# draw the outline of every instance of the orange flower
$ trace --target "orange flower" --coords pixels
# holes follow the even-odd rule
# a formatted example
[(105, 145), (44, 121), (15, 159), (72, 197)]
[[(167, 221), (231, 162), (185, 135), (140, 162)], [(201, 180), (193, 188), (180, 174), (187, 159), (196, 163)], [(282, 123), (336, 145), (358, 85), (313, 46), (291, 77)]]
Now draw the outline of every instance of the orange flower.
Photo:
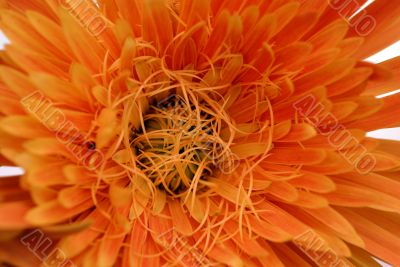
[(400, 39), (400, 6), (397, 1), (378, 0), (356, 15), (343, 1), (305, 0), (282, 1), (278, 0), (97, 0), (1, 0), (0, 24), (10, 43), (0, 55), (0, 149), (2, 165), (22, 166), (26, 172), (23, 176), (0, 179), (0, 260), (18, 266), (40, 266), (43, 261), (52, 266), (135, 266), (379, 266), (371, 257), (379, 258), (396, 266), (400, 266), (400, 142), (366, 138), (366, 131), (399, 126), (400, 94), (380, 99), (374, 97), (400, 87), (400, 57), (376, 65), (362, 60)]

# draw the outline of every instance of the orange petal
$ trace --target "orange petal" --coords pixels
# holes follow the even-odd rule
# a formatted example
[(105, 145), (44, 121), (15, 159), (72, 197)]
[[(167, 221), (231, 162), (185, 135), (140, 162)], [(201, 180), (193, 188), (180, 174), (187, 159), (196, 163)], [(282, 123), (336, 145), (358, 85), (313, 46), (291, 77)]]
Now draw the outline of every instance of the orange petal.
[[(114, 266), (118, 258), (119, 254), (121, 248), (126, 235), (126, 230), (119, 226), (114, 224), (109, 224), (108, 228), (106, 231), (104, 236), (100, 242), (97, 261), (97, 266), (102, 267), (107, 267)], [(120, 214), (123, 216), (125, 215)]]
[(30, 201), (20, 201), (17, 202), (0, 203), (0, 229), (5, 230), (3, 229), (9, 230), (22, 229), (30, 227), (32, 225), (29, 221), (25, 219), (25, 215), (31, 210), (33, 206)]
[(265, 154), (269, 151), (270, 147), (270, 144), (254, 143), (248, 143), (250, 144), (245, 144), (235, 145), (231, 147), (231, 152), (238, 156), (239, 159), (242, 159)]
[(34, 168), (30, 169), (27, 175), (27, 180), (30, 185), (43, 187), (47, 186), (58, 185), (68, 184), (70, 183), (63, 174), (62, 169), (65, 164), (62, 162), (58, 162), (56, 163), (49, 163), (34, 167)]
[(270, 156), (266, 160), (271, 163), (275, 163), (289, 165), (303, 164), (306, 165), (313, 165), (317, 164), (321, 162), (325, 159), (326, 155), (325, 150), (311, 149), (304, 149), (300, 150), (285, 148), (276, 148), (271, 151)]
[[(159, 50), (163, 52), (172, 40), (173, 36), (173, 32), (171, 20), (168, 8), (164, 0), (143, 0), (142, 21), (142, 35), (145, 41), (153, 42)], [(164, 25), (161, 29), (158, 25)]]
[(171, 216), (172, 216), (173, 223), (176, 230), (180, 233), (184, 235), (190, 236), (193, 232), (193, 230), (190, 222), (181, 204), (178, 200), (173, 200), (175, 201), (169, 201), (168, 204)]
[(77, 206), (68, 209), (62, 206), (58, 201), (54, 201), (46, 203), (36, 207), (28, 212), (26, 216), (26, 220), (31, 223), (35, 225), (47, 225), (56, 223), (64, 221), (70, 218), (79, 214), (93, 206), (93, 201), (89, 200)]
[(260, 236), (270, 241), (275, 242), (284, 242), (288, 241), (291, 237), (291, 236), (280, 228), (265, 221), (260, 220), (256, 218), (253, 216), (249, 216), (248, 219), (250, 225), (252, 230), (253, 231)]
[(299, 196), (298, 190), (293, 186), (286, 182), (272, 182), (271, 184), (265, 191), (273, 196), (274, 196), (284, 201), (291, 202), (293, 202), (297, 200)]
[(324, 193), (331, 192), (336, 188), (334, 182), (327, 176), (320, 174), (311, 172), (307, 172), (302, 175), (302, 176), (295, 178), (291, 179), (288, 181), (290, 184), (300, 188), (305, 188), (303, 189), (309, 190), (320, 193)]
[(220, 179), (214, 178), (210, 178), (209, 181), (215, 185), (215, 192), (218, 194), (222, 197), (233, 203), (237, 203), (239, 205), (245, 205), (250, 204), (250, 201), (247, 196), (245, 191), (241, 188), (236, 187), (236, 186), (229, 183)]
[(256, 239), (250, 239), (247, 233), (244, 233), (241, 237), (240, 235), (237, 231), (239, 224), (235, 222), (231, 221), (229, 221), (224, 224), (224, 231), (229, 234), (231, 234), (237, 232), (232, 238), (237, 245), (245, 252), (249, 255), (251, 256), (258, 257), (264, 257), (268, 255), (268, 251), (267, 251), (258, 243)]
[(9, 67), (7, 67), (2, 65), (1, 67), (0, 65), (0, 77), (3, 82), (13, 91), (20, 97), (22, 98), (26, 97), (30, 95), (35, 91), (37, 90), (36, 88), (33, 84), (28, 78), (28, 77), (21, 73)]
[(102, 65), (104, 52), (99, 43), (93, 36), (82, 27), (78, 23), (75, 18), (64, 9), (60, 7), (59, 14), (62, 26), (63, 31), (66, 39), (69, 46), (80, 63), (88, 67), (93, 73), (97, 73), (100, 69)]
[(44, 95), (58, 103), (62, 103), (75, 108), (79, 110), (88, 110), (88, 105), (87, 101), (82, 93), (79, 89), (75, 87), (71, 84), (56, 77), (51, 75), (40, 73), (34, 73), (30, 75), (32, 81), (40, 91), (44, 93)]
[(372, 95), (375, 96), (383, 94), (388, 93), (399, 88), (400, 86), (400, 57), (396, 57), (389, 60), (383, 62), (377, 65), (379, 68), (376, 70), (389, 71), (393, 74), (386, 77), (387, 75), (384, 76), (380, 79), (370, 81), (366, 90), (364, 93), (368, 95)]
[(43, 137), (52, 136), (52, 133), (43, 126), (39, 121), (32, 117), (28, 116), (19, 116), (13, 115), (15, 116), (10, 116), (0, 119), (0, 127), (6, 132), (18, 137), (27, 138), (38, 138)]
[(320, 50), (334, 47), (341, 41), (342, 41), (346, 34), (349, 27), (347, 22), (341, 19), (338, 19), (319, 31), (314, 35), (307, 40), (314, 46), (314, 50)]
[(273, 204), (269, 202), (264, 200), (264, 201), (255, 205), (259, 215), (261, 217), (266, 221), (281, 228), (284, 231), (288, 233), (293, 236), (297, 236), (307, 231), (308, 227), (303, 223), (296, 218), (294, 216)]
[(351, 222), (359, 233), (363, 239), (365, 243), (365, 249), (383, 260), (395, 266), (400, 265), (400, 257), (397, 252), (400, 248), (400, 240), (398, 236), (394, 236), (390, 231), (390, 229), (386, 230), (375, 224), (371, 222), (366, 218), (357, 214), (358, 213), (347, 210), (341, 209), (341, 212), (346, 216), (347, 220)]
[(330, 207), (324, 207), (326, 208), (319, 209), (313, 210), (315, 209), (304, 209), (305, 211), (318, 220), (331, 228), (344, 236), (350, 242), (354, 244), (359, 246), (363, 246), (363, 242), (357, 234), (353, 227), (339, 212), (334, 209)]
[(303, 67), (304, 64), (309, 57), (312, 50), (312, 46), (308, 43), (304, 42), (296, 42), (281, 49), (276, 52), (276, 57), (275, 64), (284, 69), (290, 71), (294, 71), (298, 70)]
[(337, 191), (323, 195), (333, 205), (343, 206), (350, 207), (369, 207), (380, 210), (392, 212), (400, 212), (400, 201), (399, 199), (369, 188), (355, 185), (352, 182), (336, 181)]
[(92, 197), (91, 192), (89, 189), (84, 189), (77, 187), (70, 187), (63, 189), (59, 192), (58, 197), (58, 201), (66, 208), (72, 208), (79, 205), (83, 203)]
[(359, 50), (364, 42), (364, 39), (361, 37), (351, 37), (345, 39), (338, 44), (338, 48), (342, 49), (341, 50), (339, 57), (342, 58), (349, 57)]
[(280, 33), (274, 37), (275, 43), (276, 41), (277, 46), (281, 46), (289, 44), (299, 40), (315, 25), (318, 20), (318, 12), (304, 12), (306, 13), (299, 14), (295, 17), (292, 20), (284, 29), (282, 29)]
[(295, 81), (296, 92), (301, 93), (312, 88), (316, 86), (320, 86), (329, 85), (341, 79), (347, 75), (353, 68), (355, 64), (354, 60), (350, 59), (340, 59), (316, 71), (309, 74)]
[(397, 119), (397, 114), (399, 114), (400, 104), (399, 106), (400, 100), (400, 94), (396, 94), (391, 96), (386, 97), (383, 99), (384, 103), (383, 108), (374, 114), (364, 119), (359, 120), (352, 122), (347, 125), (349, 127), (359, 128), (363, 129), (367, 131), (371, 131), (377, 129), (396, 127), (400, 126), (400, 124)]
[(317, 130), (316, 132), (315, 127), (307, 123), (299, 123), (297, 124), (293, 124), (290, 131), (288, 135), (284, 136), (282, 139), (278, 139), (277, 142), (298, 142), (307, 140), (317, 135)]
[(26, 14), (29, 21), (36, 30), (40, 34), (50, 43), (52, 44), (54, 50), (56, 50), (58, 55), (62, 59), (70, 60), (72, 53), (70, 49), (66, 43), (64, 36), (63, 36), (61, 27), (48, 17), (47, 17), (40, 13), (32, 11), (28, 11)]
[(299, 191), (298, 196), (298, 197), (294, 202), (290, 203), (296, 206), (305, 207), (303, 208), (317, 209), (327, 207), (329, 206), (329, 203), (323, 196), (319, 195), (309, 192)]
[(337, 96), (346, 92), (359, 85), (365, 81), (372, 75), (373, 71), (372, 69), (368, 68), (355, 68), (355, 69), (351, 71), (352, 72), (340, 80), (332, 84), (327, 87), (328, 96), (332, 97), (333, 96)]
[(66, 256), (70, 258), (74, 257), (86, 249), (101, 233), (101, 232), (105, 230), (108, 224), (108, 220), (98, 210), (94, 210), (86, 219), (88, 220), (92, 220), (93, 224), (87, 229), (82, 231), (82, 232), (67, 236), (61, 240), (58, 246), (66, 255)]
[(244, 266), (243, 262), (240, 256), (235, 253), (235, 252), (228, 249), (222, 244), (219, 244), (214, 246), (208, 251), (207, 256), (212, 259), (216, 260), (218, 262), (234, 267), (240, 267)]
[[(355, 27), (350, 30), (350, 35), (353, 36), (365, 35), (365, 42), (361, 50), (360, 48), (356, 55), (359, 58), (366, 58), (378, 52), (399, 40), (400, 38), (400, 32), (399, 30), (400, 22), (397, 18), (400, 10), (400, 6), (392, 1), (382, 0), (384, 1), (375, 1), (358, 14), (351, 19), (351, 23), (355, 23)], [(366, 25), (370, 26), (364, 30), (362, 28)]]

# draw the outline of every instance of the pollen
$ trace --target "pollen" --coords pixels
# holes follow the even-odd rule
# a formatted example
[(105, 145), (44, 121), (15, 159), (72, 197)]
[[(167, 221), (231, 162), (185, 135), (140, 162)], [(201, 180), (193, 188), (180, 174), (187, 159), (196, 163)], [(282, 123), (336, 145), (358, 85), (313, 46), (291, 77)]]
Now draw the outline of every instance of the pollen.
[(207, 187), (207, 177), (218, 171), (218, 164), (221, 160), (223, 148), (225, 144), (219, 135), (222, 125), (211, 108), (200, 99), (185, 98), (176, 94), (172, 94), (166, 98), (156, 102), (150, 106), (149, 111), (144, 116), (144, 127), (138, 131), (132, 131), (131, 140), (131, 145), (136, 155), (136, 164), (154, 184), (158, 189), (166, 191), (171, 196), (178, 197), (190, 190), (204, 191)]

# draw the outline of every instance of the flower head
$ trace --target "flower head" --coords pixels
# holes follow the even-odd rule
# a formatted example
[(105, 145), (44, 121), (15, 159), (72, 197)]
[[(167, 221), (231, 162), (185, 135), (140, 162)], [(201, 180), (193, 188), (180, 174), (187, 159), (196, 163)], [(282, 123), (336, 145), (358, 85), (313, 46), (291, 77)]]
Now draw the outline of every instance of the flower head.
[[(378, 100), (376, 96), (399, 87), (399, 57), (380, 64), (367, 63), (364, 59), (400, 39), (400, 6), (393, 1), (378, 0), (358, 14), (343, 1), (307, 0), (280, 1), (246, 0), (217, 1), (211, 0), (62, 0), (5, 0), (1, 1), (0, 24), (10, 43), (0, 55), (0, 150), (3, 164), (24, 167), (24, 176), (0, 179), (0, 261), (23, 266), (40, 266), (39, 259), (54, 267), (60, 264), (83, 266), (310, 266), (375, 266), (374, 257), (399, 266), (400, 159), (398, 142), (365, 137), (369, 130), (399, 126), (399, 94)], [(45, 237), (52, 242), (46, 249), (39, 250)]]

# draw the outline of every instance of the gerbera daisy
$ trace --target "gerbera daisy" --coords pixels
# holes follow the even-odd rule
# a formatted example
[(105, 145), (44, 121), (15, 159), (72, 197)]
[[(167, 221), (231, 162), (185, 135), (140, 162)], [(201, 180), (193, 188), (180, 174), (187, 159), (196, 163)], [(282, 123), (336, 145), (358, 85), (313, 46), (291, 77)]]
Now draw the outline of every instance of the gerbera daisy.
[[(295, 0), (1, 0), (0, 24), (10, 43), (0, 55), (0, 151), (3, 165), (22, 167), (26, 172), (23, 176), (0, 179), (0, 261), (19, 266), (209, 266), (378, 266), (373, 257), (400, 267), (400, 142), (366, 138), (367, 131), (400, 126), (400, 98), (399, 93), (379, 100), (376, 96), (400, 88), (400, 57), (376, 65), (363, 60), (398, 40), (400, 36), (400, 4), (392, 0), (377, 0), (360, 13), (352, 1)], [(360, 6), (368, 1), (358, 0)]]

